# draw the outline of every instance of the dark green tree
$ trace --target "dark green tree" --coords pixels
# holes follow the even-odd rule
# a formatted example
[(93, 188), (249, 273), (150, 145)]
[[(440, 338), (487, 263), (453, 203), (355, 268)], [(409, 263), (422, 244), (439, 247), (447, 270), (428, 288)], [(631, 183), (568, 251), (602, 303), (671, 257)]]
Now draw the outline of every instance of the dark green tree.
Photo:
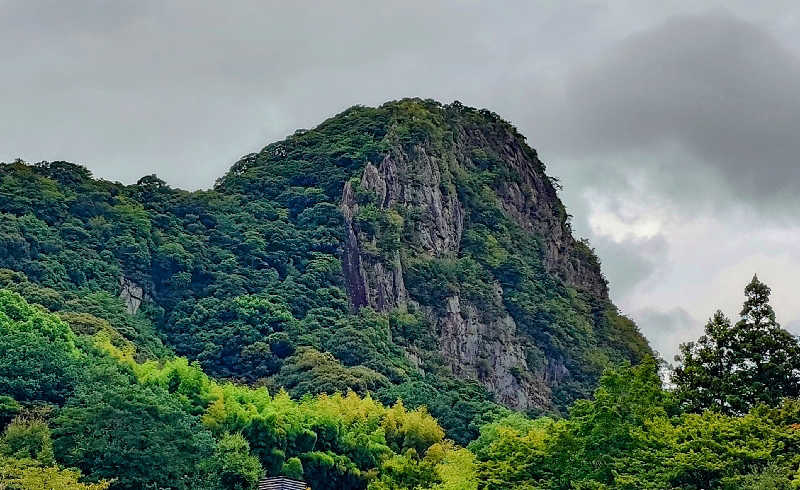
[(207, 461), (209, 472), (216, 479), (219, 486), (227, 490), (245, 490), (254, 488), (262, 472), (262, 468), (257, 458), (249, 454), (249, 444), (243, 436), (238, 434), (224, 434), (218, 443), (214, 457)]
[(15, 416), (19, 414), (22, 409), (21, 405), (12, 397), (5, 395), (0, 395), (0, 429), (4, 428), (9, 423), (13, 420)]
[(650, 420), (670, 415), (673, 411), (673, 402), (670, 394), (662, 389), (656, 359), (646, 358), (640, 365), (606, 370), (601, 378), (593, 400), (578, 400), (569, 410), (569, 420), (565, 423), (563, 431), (557, 431), (550, 450), (550, 459), (542, 466), (554, 472), (554, 479), (560, 483), (555, 488), (593, 488), (590, 486), (574, 485), (583, 480), (612, 483), (614, 475), (613, 461), (638, 447), (641, 443), (635, 438), (636, 429)]
[(730, 414), (741, 414), (762, 403), (776, 407), (783, 398), (800, 396), (800, 344), (792, 334), (781, 328), (769, 303), (770, 288), (755, 276), (745, 289), (745, 302), (738, 322), (734, 325), (718, 310), (705, 327), (705, 335), (696, 341), (680, 345), (680, 355), (675, 358), (681, 363), (673, 372), (672, 381), (676, 387), (676, 394), (685, 409), (692, 411), (711, 409)]
[(74, 343), (75, 337), (67, 324), (37, 307), (26, 302), (19, 295), (0, 289), (0, 395), (10, 396), (20, 402), (42, 402), (61, 404), (73, 391), (77, 375), (77, 351)]
[(739, 410), (743, 412), (758, 403), (764, 403), (770, 406), (777, 406), (784, 397), (800, 397), (800, 345), (795, 337), (777, 323), (774, 310), (769, 303), (770, 288), (755, 276), (745, 289), (746, 300), (740, 314), (741, 318), (733, 328), (733, 336), (736, 343), (732, 353), (734, 382), (740, 390)]
[(50, 429), (44, 421), (36, 419), (26, 419), (21, 417), (14, 420), (6, 429), (0, 440), (0, 456), (12, 457), (18, 459), (28, 459), (35, 460), (46, 465), (52, 465), (54, 461), (54, 455)]
[(216, 478), (204, 467), (203, 462), (213, 458), (216, 450), (216, 444), (210, 433), (202, 428), (199, 419), (185, 412), (177, 399), (159, 388), (139, 385), (110, 361), (98, 359), (98, 364), (91, 366), (86, 374), (87, 382), (79, 388), (54, 421), (54, 444), (59, 461), (70, 467), (78, 467), (92, 480), (115, 478), (114, 489), (168, 488), (183, 489), (214, 487), (208, 483)]
[(709, 320), (705, 327), (705, 334), (696, 341), (680, 344), (680, 355), (676, 356), (676, 360), (682, 363), (672, 372), (672, 381), (676, 387), (676, 394), (687, 411), (699, 412), (708, 408), (724, 412), (730, 405), (729, 397), (733, 391), (730, 374), (733, 344), (732, 323), (719, 309)]

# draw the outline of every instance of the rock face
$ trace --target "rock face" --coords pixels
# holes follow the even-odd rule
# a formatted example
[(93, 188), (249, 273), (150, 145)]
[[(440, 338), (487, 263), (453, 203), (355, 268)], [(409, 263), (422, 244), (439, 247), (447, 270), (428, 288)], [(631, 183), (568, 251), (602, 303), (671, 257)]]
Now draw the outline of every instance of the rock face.
[[(367, 164), (360, 182), (360, 188), (374, 193), (381, 209), (404, 207), (416, 209), (422, 216), (417, 229), (417, 245), (434, 256), (451, 255), (458, 252), (463, 229), (464, 209), (454, 194), (442, 194), (442, 180), (438, 162), (427, 154), (424, 147), (416, 147), (414, 157), (401, 153), (386, 156), (377, 168), (371, 164)], [(405, 306), (408, 297), (403, 280), (403, 274), (399, 251), (394, 251), (388, 261), (376, 260), (373, 255), (364, 252), (363, 244), (359, 243), (358, 228), (353, 219), (359, 211), (352, 185), (349, 181), (343, 190), (342, 209), (346, 225), (346, 235), (343, 266), (351, 300), (355, 307), (370, 306), (379, 311)]]
[(124, 277), (119, 277), (120, 290), (119, 297), (123, 300), (128, 314), (132, 315), (136, 314), (140, 307), (142, 302), (146, 300), (146, 295), (142, 287), (138, 285), (134, 282)]
[[(486, 132), (474, 127), (455, 126), (451, 145), (446, 152), (438, 152), (426, 145), (416, 145), (410, 148), (395, 148), (376, 165), (367, 164), (358, 183), (349, 182), (344, 186), (341, 205), (346, 225), (343, 265), (349, 295), (354, 308), (369, 306), (379, 311), (420, 306), (411, 299), (404, 283), (403, 256), (396, 250), (379, 258), (375, 253), (377, 238), (364, 232), (357, 218), (365, 205), (359, 202), (357, 190), (372, 195), (371, 205), (382, 211), (412, 208), (416, 215), (413, 243), (403, 243), (403, 249), (419, 256), (440, 258), (459, 256), (465, 225), (465, 207), (453, 182), (453, 175), (474, 168), (475, 152), (487, 149), (516, 175), (514, 179), (501, 180), (493, 188), (503, 212), (521, 227), (541, 239), (543, 264), (550, 273), (571, 287), (602, 300), (607, 300), (607, 286), (596, 262), (585, 260), (578, 242), (572, 237), (564, 209), (550, 180), (544, 173), (544, 167), (531, 149), (521, 143), (519, 136), (510, 132)], [(508, 312), (488, 319), (478, 307), (458, 295), (453, 295), (439, 308), (421, 307), (438, 334), (440, 351), (453, 373), (459, 377), (479, 380), (505, 405), (518, 409), (549, 409), (552, 403), (551, 389), (568, 373), (561, 360), (545, 358), (539, 365), (532, 366), (526, 353), (538, 349), (531, 339), (519, 333), (517, 324)], [(495, 283), (498, 304), (502, 304), (503, 290)]]
[(465, 301), (463, 305), (459, 295), (448, 298), (446, 315), (438, 320), (440, 335), (440, 347), (443, 355), (455, 375), (464, 378), (480, 380), (497, 398), (502, 404), (521, 410), (550, 407), (550, 387), (539, 377), (526, 375), (528, 370), (525, 353), (525, 346), (518, 336), (516, 322), (508, 315), (493, 321), (483, 321), (476, 307)]
[[(345, 246), (345, 251), (343, 255), (343, 271), (351, 302), (354, 307), (371, 306), (379, 311), (384, 311), (399, 307), (404, 306), (408, 298), (407, 292), (404, 284), (399, 252), (393, 253), (388, 262), (379, 260), (374, 255), (366, 253), (358, 235), (358, 228), (354, 221), (359, 210), (359, 206), (356, 201), (352, 185), (348, 182), (343, 190), (342, 209), (346, 227)], [(375, 172), (375, 168), (369, 165), (364, 173), (364, 180), (369, 175)]]

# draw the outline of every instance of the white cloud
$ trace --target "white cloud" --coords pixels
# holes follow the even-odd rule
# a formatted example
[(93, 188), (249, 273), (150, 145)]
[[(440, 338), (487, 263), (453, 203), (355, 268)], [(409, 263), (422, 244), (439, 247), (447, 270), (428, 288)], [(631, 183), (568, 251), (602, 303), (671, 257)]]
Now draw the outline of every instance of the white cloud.
[(659, 206), (654, 206), (649, 202), (636, 197), (615, 198), (601, 193), (596, 189), (586, 190), (585, 197), (591, 204), (588, 217), (589, 226), (592, 234), (599, 237), (608, 237), (618, 243), (628, 241), (645, 240), (653, 238), (661, 234), (664, 228), (666, 218), (663, 214), (664, 208)]

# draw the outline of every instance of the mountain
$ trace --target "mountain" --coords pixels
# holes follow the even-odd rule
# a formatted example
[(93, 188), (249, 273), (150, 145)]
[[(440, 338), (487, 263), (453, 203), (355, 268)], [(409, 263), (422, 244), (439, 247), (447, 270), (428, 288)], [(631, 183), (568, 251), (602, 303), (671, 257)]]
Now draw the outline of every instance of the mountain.
[[(82, 166), (64, 162), (0, 164), (0, 487), (86, 490), (159, 488), (224, 490), (256, 488), (263, 476), (287, 476), (319, 490), (650, 488), (796, 488), (800, 482), (800, 404), (794, 384), (784, 380), (798, 363), (797, 340), (779, 326), (769, 301), (770, 289), (756, 278), (747, 286), (740, 320), (734, 324), (718, 311), (698, 341), (681, 345), (683, 359), (665, 390), (659, 364), (635, 326), (611, 304), (598, 260), (586, 242), (574, 239), (554, 181), (521, 135), (492, 112), (410, 98), (373, 108), (356, 107), (241, 159), (211, 190), (188, 192), (173, 188), (151, 175), (130, 186), (96, 179)], [(720, 358), (743, 366), (733, 378), (718, 368)], [(778, 363), (763, 364), (763, 352), (779, 352)]]
[(288, 391), (292, 396), (338, 391), (370, 392), (386, 403), (402, 398), (408, 406), (427, 405), (451, 437), (462, 444), (476, 437), (478, 425), (509, 408), (535, 413), (563, 411), (573, 400), (589, 396), (605, 366), (627, 360), (635, 363), (652, 352), (634, 324), (611, 304), (599, 261), (587, 243), (572, 236), (567, 213), (543, 164), (514, 127), (489, 111), (406, 98), (374, 108), (355, 106), (309, 130), (304, 130), (242, 158), (209, 190), (190, 192), (172, 188), (153, 175), (128, 186), (96, 179), (83, 167), (65, 162), (11, 163), (0, 166), (0, 271), (0, 288), (11, 289), (59, 314), (78, 332), (110, 324), (136, 345), (141, 358), (167, 358), (173, 352), (199, 362), (210, 375)]

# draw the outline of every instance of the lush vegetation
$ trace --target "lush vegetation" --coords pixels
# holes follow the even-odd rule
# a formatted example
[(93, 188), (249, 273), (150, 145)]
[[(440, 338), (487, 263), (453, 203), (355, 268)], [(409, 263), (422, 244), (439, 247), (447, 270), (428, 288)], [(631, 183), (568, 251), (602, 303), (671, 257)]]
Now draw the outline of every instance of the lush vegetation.
[(90, 336), (76, 336), (65, 321), (7, 290), (0, 290), (0, 337), (14, 339), (13, 350), (3, 351), (3, 368), (0, 372), (4, 433), (0, 446), (0, 487), (5, 488), (38, 488), (31, 482), (40, 480), (51, 486), (63, 481), (64, 488), (174, 488), (178, 489), (251, 488), (262, 474), (302, 477), (316, 489), (413, 487), (418, 482), (449, 489), (464, 474), (451, 468), (469, 455), (444, 439), (444, 431), (425, 409), (407, 410), (400, 401), (388, 407), (368, 396), (360, 397), (353, 392), (292, 400), (285, 391), (272, 395), (264, 388), (252, 388), (212, 380), (196, 364), (179, 357), (166, 361), (137, 362), (133, 343), (115, 340), (109, 331), (99, 331)]
[[(625, 359), (635, 363), (651, 351), (635, 327), (607, 301), (569, 288), (543, 268), (540, 238), (522, 229), (499, 209), (496, 185), (518, 177), (492, 149), (511, 136), (532, 156), (536, 156), (513, 127), (489, 111), (413, 99), (385, 104), (376, 108), (354, 107), (308, 131), (302, 131), (243, 158), (209, 191), (188, 192), (172, 188), (153, 175), (129, 186), (93, 179), (85, 168), (65, 162), (0, 164), (0, 269), (0, 284), (57, 313), (75, 329), (91, 333), (110, 328), (137, 346), (138, 360), (169, 357), (172, 352), (196, 361), (213, 377), (287, 390), (295, 396), (353, 390), (362, 395), (369, 391), (386, 404), (403, 395), (414, 408), (424, 403), (441, 420), (449, 436), (463, 445), (475, 438), (486, 415), (503, 413), (490, 394), (477, 382), (454, 378), (438, 350), (436, 333), (421, 309), (377, 313), (366, 309), (352, 312), (344, 283), (341, 260), (344, 226), (339, 204), (345, 183), (359, 178), (367, 162), (377, 162), (393, 152), (426, 148), (440, 163), (446, 192), (455, 192), (467, 208), (463, 246), (457, 256), (432, 259), (418, 250), (413, 235), (420, 211), (409, 207), (382, 209), (369, 205), (369, 192), (360, 193), (359, 227), (375, 235), (377, 255), (401, 252), (409, 291), (421, 308), (441, 308), (443, 294), (457, 294), (489, 316), (509, 313), (521, 327), (519, 334), (527, 337), (527, 369), (519, 369), (519, 377), (536, 376), (548, 359), (565, 367), (566, 378), (556, 385), (549, 411), (562, 412), (572, 401), (589, 395), (605, 365)], [(462, 130), (486, 135), (485, 148), (473, 150), (461, 164), (455, 165), (454, 135)], [(117, 299), (122, 279), (142, 288), (145, 300), (136, 315), (128, 315)], [(591, 250), (586, 246), (578, 260), (599, 266)], [(500, 301), (495, 293), (497, 283), (507, 291)], [(414, 395), (411, 391), (435, 394), (436, 400)]]
[[(302, 131), (242, 159), (209, 191), (184, 192), (151, 175), (130, 186), (93, 179), (85, 168), (64, 162), (0, 164), (0, 488), (133, 489), (156, 488), (250, 489), (261, 475), (284, 475), (306, 480), (315, 489), (401, 489), (800, 488), (800, 392), (800, 349), (795, 338), (779, 327), (768, 301), (769, 289), (755, 279), (746, 289), (746, 305), (737, 324), (716, 313), (699, 341), (681, 346), (680, 363), (664, 388), (657, 363), (635, 325), (604, 298), (568, 286), (544, 266), (543, 239), (501, 211), (498, 186), (521, 178), (496, 152), (510, 138), (536, 162), (535, 155), (512, 126), (489, 112), (419, 100), (403, 100), (376, 108), (354, 107), (309, 131)], [(526, 368), (513, 373), (518, 379), (543, 373), (550, 361), (564, 368), (546, 413), (514, 413), (498, 404), (480, 383), (455, 377), (440, 353), (432, 317), (454, 293), (489, 320), (511, 315), (525, 341)], [(418, 225), (424, 218), (414, 207), (384, 207), (357, 184), (365, 165), (398, 151), (409, 156), (421, 150), (437, 158), (444, 193), (455, 193), (466, 209), (459, 252), (434, 258), (418, 244)], [(354, 221), (385, 264), (399, 256), (413, 303), (408, 308), (381, 312), (351, 308), (342, 271), (344, 218), (339, 208), (343, 187), (350, 182), (360, 206)], [(599, 263), (588, 244), (578, 243), (570, 260), (599, 272)], [(136, 312), (118, 296), (123, 282), (143, 297)], [(458, 154), (455, 144), (466, 133), (485, 143)], [(560, 222), (568, 232), (567, 212), (559, 206)]]
[(492, 489), (682, 489), (787, 489), (800, 487), (800, 429), (800, 401), (787, 399), (773, 409), (762, 404), (743, 416), (731, 416), (712, 411), (682, 414), (672, 393), (662, 388), (657, 365), (652, 359), (634, 367), (608, 370), (603, 376), (592, 400), (580, 401), (573, 406), (567, 419), (560, 420), (540, 419), (532, 420), (514, 415), (483, 427), (480, 437), (469, 446), (476, 456), (481, 488)]
[[(783, 396), (761, 400), (744, 414), (727, 414), (724, 406), (686, 412), (685, 389), (664, 389), (657, 362), (651, 357), (636, 366), (624, 365), (606, 370), (591, 400), (576, 401), (565, 418), (530, 418), (518, 413), (499, 414), (479, 429), (479, 436), (464, 449), (445, 438), (443, 429), (425, 409), (408, 410), (401, 401), (387, 407), (366, 394), (306, 395), (298, 400), (279, 392), (216, 381), (184, 358), (138, 361), (134, 345), (111, 328), (78, 335), (61, 318), (7, 290), (0, 290), (0, 337), (13, 340), (13, 351), (4, 351), (0, 387), (4, 394), (0, 399), (0, 488), (130, 489), (157, 488), (250, 489), (262, 474), (302, 478), (315, 489), (602, 489), (800, 489), (800, 399)], [(30, 359), (16, 353), (34, 352)], [(769, 306), (759, 301), (762, 312)]]

